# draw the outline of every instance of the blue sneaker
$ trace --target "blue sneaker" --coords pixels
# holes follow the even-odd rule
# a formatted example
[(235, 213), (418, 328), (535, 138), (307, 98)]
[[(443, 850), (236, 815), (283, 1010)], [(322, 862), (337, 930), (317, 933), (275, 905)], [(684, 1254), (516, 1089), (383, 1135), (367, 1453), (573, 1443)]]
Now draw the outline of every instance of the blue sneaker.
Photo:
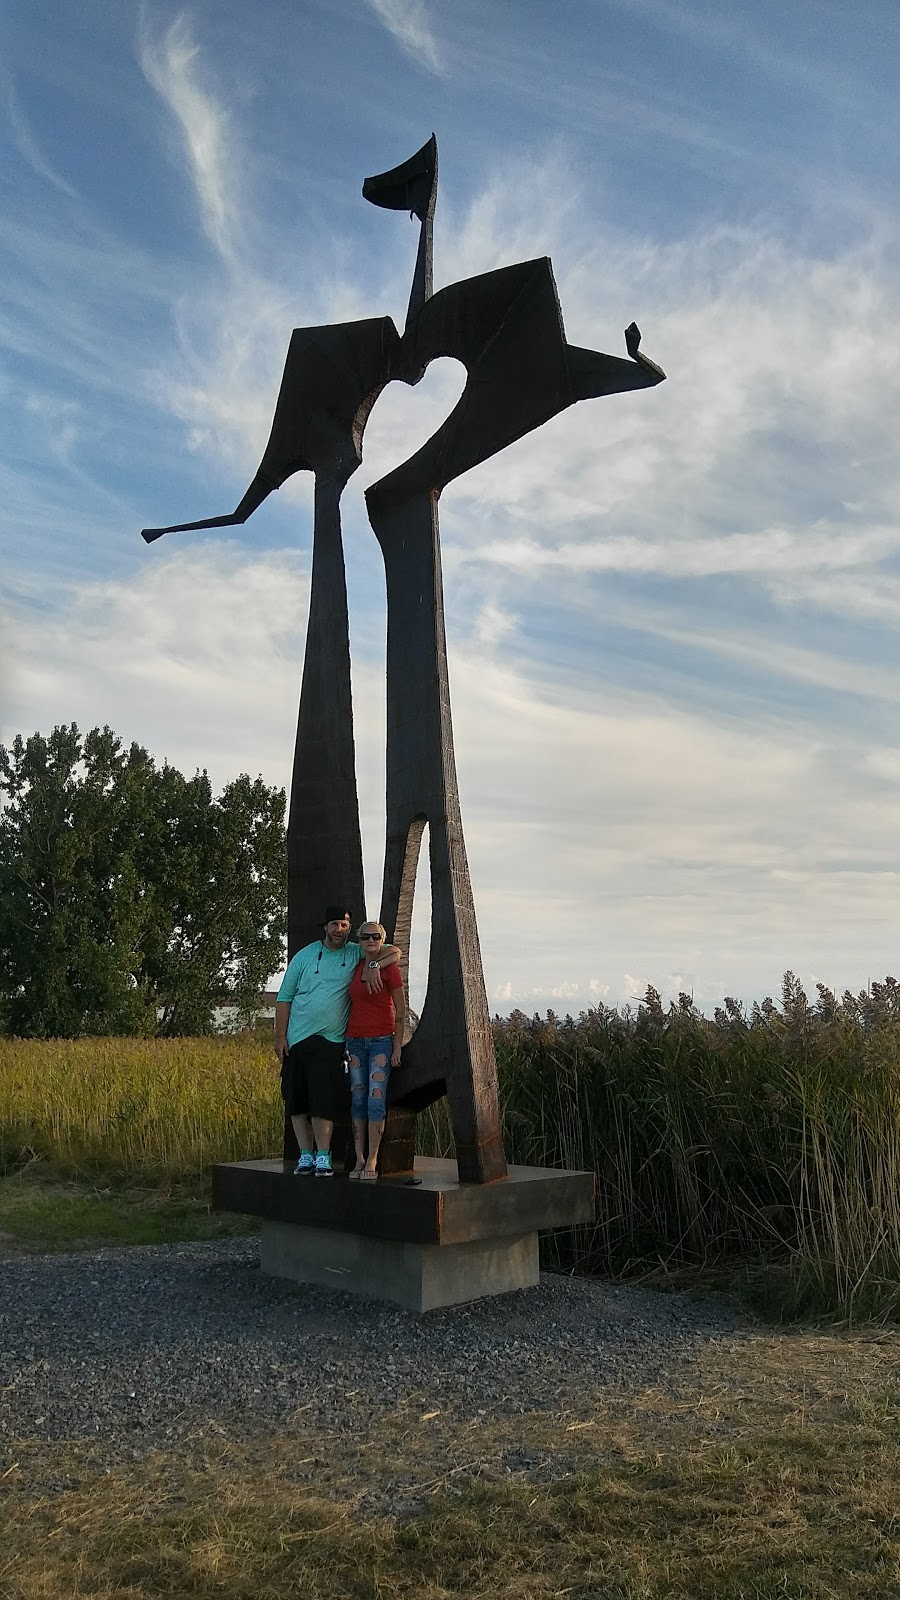
[(311, 1150), (306, 1149), (301, 1151), (300, 1157), (294, 1170), (294, 1175), (308, 1175), (314, 1173), (316, 1166), (316, 1160)]
[(315, 1158), (315, 1175), (317, 1178), (322, 1177), (333, 1177), (333, 1172), (332, 1159), (330, 1151), (318, 1151)]

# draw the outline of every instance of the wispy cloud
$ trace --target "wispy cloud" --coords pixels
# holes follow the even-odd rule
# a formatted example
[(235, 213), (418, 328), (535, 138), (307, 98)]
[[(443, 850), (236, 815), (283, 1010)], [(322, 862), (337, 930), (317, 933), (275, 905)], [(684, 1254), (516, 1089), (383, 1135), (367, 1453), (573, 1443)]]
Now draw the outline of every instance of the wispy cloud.
[(22, 110), (12, 80), (8, 74), (0, 72), (0, 92), (16, 146), (21, 156), (36, 175), (70, 199), (79, 200), (78, 191), (59, 174), (47, 159), (32, 128)]
[[(478, 553), (483, 561), (537, 575), (543, 569), (555, 568), (582, 573), (615, 572), (653, 574), (684, 578), (729, 574), (758, 578), (849, 569), (900, 554), (900, 525), (859, 528), (813, 524), (794, 529), (770, 528), (747, 534), (722, 533), (714, 537), (697, 539), (688, 537), (669, 541), (608, 536), (595, 543), (568, 542), (555, 546), (517, 539), (489, 542)], [(806, 584), (797, 594), (821, 592)], [(895, 612), (896, 598), (885, 609)], [(880, 609), (876, 596), (872, 611)]]
[(203, 225), (212, 244), (227, 261), (233, 256), (240, 217), (235, 194), (236, 166), (229, 145), (229, 117), (218, 100), (201, 82), (201, 54), (186, 13), (175, 20), (160, 38), (153, 38), (145, 31), (141, 43), (141, 64), (148, 80), (167, 105), (177, 122), (200, 206)]
[(443, 75), (447, 69), (424, 0), (366, 0), (369, 5), (387, 29), (407, 53), (416, 61), (434, 73)]
[[(615, 7), (655, 23), (677, 37), (686, 38), (697, 48), (731, 58), (742, 66), (748, 64), (775, 80), (782, 80), (793, 89), (809, 90), (837, 105), (850, 98), (848, 76), (842, 71), (839, 57), (830, 48), (830, 29), (812, 12), (800, 20), (808, 20), (807, 47), (798, 46), (790, 37), (792, 29), (773, 27), (771, 18), (755, 17), (753, 12), (742, 13), (707, 4), (699, 7), (682, 0), (611, 0)], [(825, 48), (816, 60), (815, 46), (825, 41)]]
[[(790, 626), (781, 628), (763, 613), (752, 614), (752, 622), (742, 624), (733, 619), (724, 626), (715, 616), (708, 616), (701, 627), (673, 620), (677, 614), (675, 606), (667, 613), (651, 607), (624, 608), (623, 622), (637, 633), (644, 631), (658, 642), (673, 644), (701, 659), (701, 670), (708, 669), (710, 657), (716, 658), (719, 670), (729, 662), (746, 671), (748, 680), (767, 680), (784, 691), (792, 681), (822, 690), (871, 702), (873, 707), (896, 705), (900, 699), (900, 674), (893, 651), (885, 661), (875, 651), (861, 659), (828, 636), (828, 630), (814, 635), (819, 644), (801, 644), (792, 640)], [(843, 609), (840, 594), (842, 583), (814, 591), (823, 611), (833, 614)], [(896, 628), (900, 615), (884, 608), (876, 614), (874, 606), (868, 616), (890, 621)], [(786, 596), (780, 592), (776, 598), (784, 603)], [(850, 645), (858, 644), (854, 634)]]
[[(783, 605), (807, 605), (828, 613), (857, 619), (865, 623), (881, 624), (895, 631), (900, 630), (900, 579), (893, 573), (862, 564), (856, 569), (842, 571), (839, 582), (824, 572), (812, 570), (791, 574), (779, 587), (779, 599)], [(878, 660), (872, 661), (877, 676), (884, 672), (884, 663)]]

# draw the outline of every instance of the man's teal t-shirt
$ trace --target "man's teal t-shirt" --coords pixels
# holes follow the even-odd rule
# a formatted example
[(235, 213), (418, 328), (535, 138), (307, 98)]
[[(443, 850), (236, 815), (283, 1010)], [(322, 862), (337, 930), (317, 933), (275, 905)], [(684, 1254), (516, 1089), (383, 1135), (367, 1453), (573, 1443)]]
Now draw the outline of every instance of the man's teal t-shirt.
[(289, 964), (277, 996), (278, 1002), (291, 1002), (286, 1041), (290, 1047), (316, 1033), (336, 1043), (344, 1040), (350, 1007), (349, 984), (363, 952), (359, 945), (350, 941), (340, 950), (332, 951), (323, 942), (317, 941), (297, 951)]

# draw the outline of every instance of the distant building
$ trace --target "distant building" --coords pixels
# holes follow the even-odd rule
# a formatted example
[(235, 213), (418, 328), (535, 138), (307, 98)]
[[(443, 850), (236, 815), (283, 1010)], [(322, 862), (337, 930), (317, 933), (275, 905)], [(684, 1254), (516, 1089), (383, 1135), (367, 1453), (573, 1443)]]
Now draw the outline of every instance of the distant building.
[[(237, 1006), (229, 996), (220, 996), (213, 1009), (213, 1025), (216, 1032), (227, 1033), (237, 1031), (240, 1024)], [(264, 991), (258, 998), (250, 1024), (251, 1028), (274, 1022), (277, 991)]]

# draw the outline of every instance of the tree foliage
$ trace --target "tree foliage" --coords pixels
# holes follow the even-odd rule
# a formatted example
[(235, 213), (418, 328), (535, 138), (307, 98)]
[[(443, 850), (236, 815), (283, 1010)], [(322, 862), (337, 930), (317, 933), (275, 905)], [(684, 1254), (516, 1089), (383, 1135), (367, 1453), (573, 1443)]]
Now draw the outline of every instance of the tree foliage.
[(227, 994), (242, 1015), (249, 1015), (270, 973), (281, 966), (286, 925), (285, 793), (242, 774), (215, 797), (205, 771), (188, 778), (133, 743), (128, 747), (107, 727), (81, 736), (75, 724), (0, 748), (0, 1030), (21, 1036), (70, 1037), (86, 1034), (193, 1034), (211, 1031), (216, 1000)]

